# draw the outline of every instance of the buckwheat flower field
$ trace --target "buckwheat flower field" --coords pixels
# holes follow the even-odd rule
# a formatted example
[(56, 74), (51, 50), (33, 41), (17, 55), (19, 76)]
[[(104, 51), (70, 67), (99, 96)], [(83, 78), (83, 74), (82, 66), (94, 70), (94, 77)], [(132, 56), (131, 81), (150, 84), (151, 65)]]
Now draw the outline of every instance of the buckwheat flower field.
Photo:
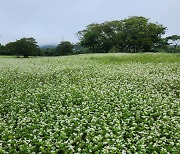
[(97, 54), (81, 55), (58, 57), (32, 57), (27, 59), (11, 57), (0, 57), (0, 153), (97, 153), (175, 153), (180, 153), (180, 54), (147, 54)]

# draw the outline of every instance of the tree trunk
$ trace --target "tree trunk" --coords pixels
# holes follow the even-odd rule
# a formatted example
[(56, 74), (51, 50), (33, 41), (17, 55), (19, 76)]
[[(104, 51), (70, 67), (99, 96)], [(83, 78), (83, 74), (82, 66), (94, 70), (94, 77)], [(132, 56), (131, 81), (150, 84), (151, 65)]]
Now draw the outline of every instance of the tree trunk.
[(29, 58), (29, 56), (28, 55), (24, 55), (24, 58)]
[(175, 53), (177, 45), (174, 45), (174, 53)]

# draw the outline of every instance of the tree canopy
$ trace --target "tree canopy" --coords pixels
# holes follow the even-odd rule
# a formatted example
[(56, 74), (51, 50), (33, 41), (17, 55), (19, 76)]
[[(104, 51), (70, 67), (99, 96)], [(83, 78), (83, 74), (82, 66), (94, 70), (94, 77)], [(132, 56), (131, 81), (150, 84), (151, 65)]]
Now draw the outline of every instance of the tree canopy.
[(108, 21), (101, 23), (93, 23), (87, 26), (85, 29), (78, 32), (79, 41), (77, 44), (73, 44), (68, 41), (64, 41), (60, 43), (56, 46), (47, 46), (39, 48), (35, 39), (31, 37), (29, 38), (23, 38), (14, 42), (8, 42), (5, 46), (0, 44), (0, 55), (17, 55), (17, 57), (22, 56), (26, 57), (33, 56), (58, 56), (75, 54), (94, 53), (122, 52), (129, 52), (133, 53), (138, 52), (156, 52), (161, 51), (172, 52), (172, 50), (179, 53), (180, 51), (179, 45), (180, 41), (180, 36), (174, 35), (165, 38), (161, 37), (166, 33), (167, 28), (160, 24), (151, 22), (150, 23), (149, 19), (141, 16), (134, 16), (121, 20)]
[(5, 46), (0, 43), (0, 54), (5, 54)]
[(176, 49), (180, 42), (180, 36), (176, 35), (173, 35), (169, 36), (166, 38), (169, 43), (169, 44), (174, 46), (174, 51), (175, 53)]
[(119, 52), (126, 52), (124, 51), (133, 52), (137, 52), (141, 51), (146, 52), (153, 51), (160, 46), (161, 46), (162, 40), (161, 36), (165, 33), (166, 28), (163, 26), (157, 23), (153, 23), (149, 22), (149, 18), (134, 16), (123, 20), (119, 20), (101, 23), (102, 24), (92, 24), (88, 25), (86, 29), (83, 30), (78, 32), (78, 35), (80, 39), (80, 44), (93, 52), (109, 52), (112, 48), (116, 48)]
[(59, 56), (63, 55), (67, 55), (72, 54), (73, 50), (73, 45), (68, 41), (63, 41), (56, 47), (55, 51), (56, 55), (61, 55)]
[(39, 49), (39, 48), (35, 39), (33, 38), (23, 38), (14, 42), (9, 42), (11, 43), (6, 44), (6, 50), (11, 53), (14, 54), (16, 54), (18, 56), (22, 55), (23, 56), (26, 58), (27, 58), (31, 55), (35, 55), (37, 51), (38, 53)]

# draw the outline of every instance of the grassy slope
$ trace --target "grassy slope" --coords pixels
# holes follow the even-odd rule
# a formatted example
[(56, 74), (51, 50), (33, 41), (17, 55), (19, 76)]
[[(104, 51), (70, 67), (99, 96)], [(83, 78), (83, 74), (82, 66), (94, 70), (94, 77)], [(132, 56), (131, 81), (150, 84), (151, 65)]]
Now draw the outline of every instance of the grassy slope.
[(9, 152), (14, 153), (20, 151), (23, 153), (42, 152), (83, 152), (87, 153), (97, 151), (104, 153), (121, 152), (124, 150), (131, 153), (136, 151), (148, 153), (157, 152), (179, 152), (179, 144), (180, 138), (179, 133), (179, 118), (180, 66), (180, 58), (179, 54), (95, 54), (91, 55), (83, 55), (64, 57), (31, 58), (27, 59), (10, 57), (0, 57), (0, 114), (0, 152)]
[(156, 54), (150, 53), (144, 53), (138, 54), (140, 53), (136, 53), (134, 54), (104, 54), (106, 55), (101, 54), (97, 56), (97, 55), (93, 57), (89, 58), (91, 59), (98, 60), (96, 61), (103, 62), (105, 64), (117, 64), (134, 63), (155, 63), (153, 64), (162, 63), (172, 63), (179, 62), (180, 60), (180, 54), (169, 54), (163, 53), (165, 54), (159, 53), (161, 54), (155, 53)]

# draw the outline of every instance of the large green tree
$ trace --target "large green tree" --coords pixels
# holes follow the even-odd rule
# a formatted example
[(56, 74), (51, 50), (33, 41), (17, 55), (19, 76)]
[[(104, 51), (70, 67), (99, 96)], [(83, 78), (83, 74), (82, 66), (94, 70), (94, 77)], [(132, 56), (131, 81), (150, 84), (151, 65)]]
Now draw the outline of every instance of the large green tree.
[(38, 53), (39, 48), (35, 39), (33, 38), (23, 38), (21, 39), (16, 41), (15, 44), (16, 47), (15, 48), (16, 52), (20, 55), (22, 55), (26, 58), (27, 58), (31, 55), (35, 55), (36, 53), (37, 51)]
[(39, 51), (39, 48), (35, 39), (31, 37), (32, 38), (23, 38), (19, 40), (18, 40), (15, 42), (11, 42), (6, 45), (7, 50), (12, 53), (18, 56), (16, 57), (19, 57), (21, 55), (25, 57), (26, 58), (27, 58), (32, 55), (36, 55)]
[(117, 48), (120, 52), (128, 51), (129, 52), (135, 52), (144, 51), (142, 52), (154, 51), (157, 49), (156, 48), (160, 47), (162, 43), (162, 39), (161, 37), (165, 32), (166, 28), (160, 24), (154, 23), (149, 22), (149, 19), (142, 17), (134, 16), (123, 20), (119, 20), (107, 22), (105, 22), (101, 24), (92, 24), (88, 25), (86, 29), (83, 30), (78, 32), (79, 37), (80, 39), (80, 43), (82, 46), (87, 48), (93, 52), (109, 52), (109, 50), (113, 48)]
[(135, 16), (133, 17), (132, 17), (122, 20), (123, 24), (123, 32), (124, 32), (126, 36), (125, 39), (127, 43), (127, 49), (132, 52), (136, 52), (141, 51), (146, 52), (151, 51), (155, 51), (156, 49), (157, 48), (161, 46), (162, 40), (161, 36), (165, 33), (166, 28), (163, 26), (159, 24), (155, 23), (151, 23), (148, 18)]

